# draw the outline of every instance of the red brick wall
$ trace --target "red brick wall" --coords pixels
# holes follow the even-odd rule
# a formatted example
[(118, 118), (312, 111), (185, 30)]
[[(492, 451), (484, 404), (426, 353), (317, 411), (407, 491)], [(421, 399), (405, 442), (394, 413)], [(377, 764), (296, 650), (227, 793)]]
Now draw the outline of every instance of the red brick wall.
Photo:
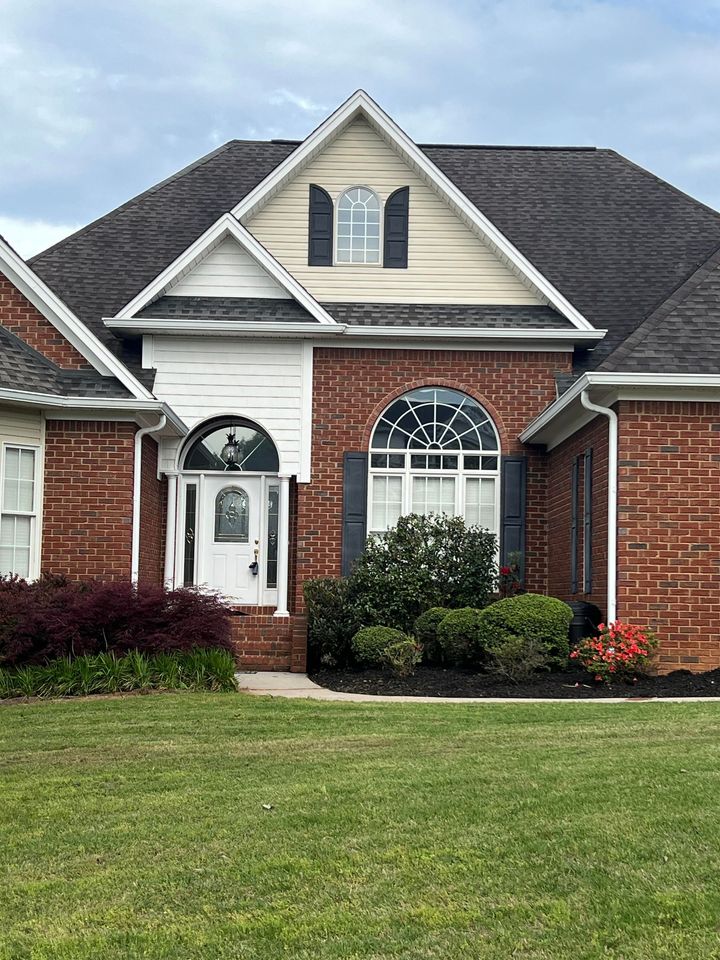
[(720, 666), (720, 404), (681, 402), (622, 402), (619, 406), (619, 439), (618, 615), (623, 619), (651, 626), (661, 639), (661, 669), (666, 670), (682, 667), (698, 670)]
[(555, 398), (555, 372), (569, 369), (570, 354), (561, 353), (392, 350), (326, 348), (314, 350), (312, 483), (298, 487), (297, 516), (297, 553), (295, 585), (295, 610), (302, 610), (301, 585), (306, 578), (340, 575), (342, 518), (343, 452), (367, 450), (372, 427), (384, 407), (396, 396), (421, 385), (447, 385), (466, 392), (478, 399), (496, 422), (504, 453), (527, 452), (529, 457), (527, 536), (527, 583), (532, 590), (545, 591), (547, 579), (547, 519), (545, 505), (546, 463), (544, 454), (528, 451), (516, 440), (523, 427)]
[[(548, 454), (548, 478), (547, 495), (548, 517), (548, 593), (565, 600), (587, 600), (597, 605), (605, 617), (607, 592), (607, 498), (608, 420), (604, 417), (596, 417), (592, 422), (562, 443)], [(582, 456), (587, 449), (592, 449), (592, 558), (591, 594), (585, 594), (583, 590), (584, 508), (583, 463), (581, 458), (579, 473), (578, 536), (578, 593), (571, 594), (571, 578), (572, 466), (576, 456)]]
[(144, 436), (142, 443), (142, 469), (141, 486), (139, 581), (162, 584), (164, 577), (164, 557), (167, 480), (157, 478), (158, 458), (158, 445), (151, 436)]
[(69, 369), (84, 369), (92, 366), (63, 336), (24, 296), (10, 281), (4, 274), (0, 273), (0, 324), (21, 338), (32, 347), (62, 368)]
[(131, 549), (134, 436), (136, 428), (132, 423), (48, 420), (46, 425), (45, 470), (41, 564), (43, 570), (78, 579), (126, 579), (130, 577)]

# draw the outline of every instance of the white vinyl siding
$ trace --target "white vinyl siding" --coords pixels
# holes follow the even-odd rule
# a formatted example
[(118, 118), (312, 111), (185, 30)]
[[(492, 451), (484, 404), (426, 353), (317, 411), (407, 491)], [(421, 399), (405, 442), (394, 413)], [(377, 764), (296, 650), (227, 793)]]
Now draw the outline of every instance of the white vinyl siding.
[[(306, 395), (311, 389), (311, 365), (306, 362), (306, 346), (299, 342), (269, 340), (257, 341), (230, 338), (153, 336), (151, 364), (157, 369), (154, 394), (168, 403), (190, 428), (209, 418), (227, 415), (245, 417), (255, 422), (269, 433), (278, 448), (281, 473), (297, 474), (301, 468), (303, 444), (310, 444), (309, 426), (303, 414)], [(177, 442), (161, 444), (161, 469), (175, 469)]]
[(0, 408), (0, 575), (14, 574), (31, 579), (39, 574), (41, 483), (42, 418), (39, 412), (25, 412), (10, 408)]
[(211, 250), (205, 257), (195, 264), (172, 286), (165, 291), (170, 296), (240, 297), (257, 298), (290, 299), (288, 293), (248, 255), (233, 238), (226, 238)]
[[(248, 222), (249, 230), (319, 301), (345, 301), (536, 304), (541, 302), (498, 255), (486, 245), (406, 163), (364, 119), (354, 121)], [(375, 191), (382, 205), (396, 188), (410, 186), (409, 225), (409, 259), (407, 269), (385, 269), (380, 265), (308, 267), (308, 200), (310, 183), (316, 183), (329, 192), (335, 204), (347, 188), (361, 184)]]

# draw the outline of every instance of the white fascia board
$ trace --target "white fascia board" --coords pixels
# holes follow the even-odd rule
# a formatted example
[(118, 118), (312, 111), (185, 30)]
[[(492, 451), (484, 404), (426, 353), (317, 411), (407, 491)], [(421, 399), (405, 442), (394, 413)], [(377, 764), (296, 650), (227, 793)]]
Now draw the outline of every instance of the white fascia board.
[(0, 269), (30, 302), (102, 376), (115, 376), (135, 397), (146, 399), (153, 396), (113, 354), (21, 258), (0, 236)]
[(103, 322), (109, 329), (120, 330), (129, 334), (138, 334), (202, 335), (237, 336), (250, 333), (254, 337), (275, 337), (290, 336), (294, 339), (306, 337), (335, 336), (343, 333), (346, 326), (338, 323), (324, 324), (309, 322), (242, 322), (230, 320), (179, 318), (166, 319), (158, 318), (105, 318)]
[(341, 130), (358, 115), (363, 114), (382, 136), (392, 143), (411, 165), (415, 167), (458, 212), (468, 222), (551, 304), (577, 328), (583, 330), (593, 330), (592, 325), (424, 153), (364, 90), (358, 90), (305, 139), (296, 149), (231, 210), (236, 219), (246, 222), (259, 208), (263, 202), (279, 190), (292, 177), (296, 170), (308, 162)]
[(602, 391), (602, 403), (608, 405), (622, 399), (694, 400), (701, 399), (715, 399), (720, 402), (720, 374), (683, 374), (590, 372), (583, 375), (560, 397), (551, 404), (523, 430), (519, 438), (524, 443), (545, 443), (550, 450), (594, 417), (589, 413), (577, 409), (582, 391), (593, 387)]
[(223, 215), (125, 306), (116, 315), (116, 319), (129, 319), (164, 291), (177, 276), (203, 255), (206, 250), (227, 236), (231, 237), (275, 280), (320, 323), (330, 325), (336, 323), (333, 319), (312, 296), (233, 215), (227, 213)]
[(420, 340), (512, 343), (553, 345), (556, 349), (571, 349), (574, 344), (597, 341), (605, 335), (605, 330), (581, 330), (514, 329), (449, 327), (445, 328), (398, 326), (303, 323), (283, 322), (249, 322), (228, 320), (180, 318), (116, 318), (104, 318), (105, 326), (131, 334), (153, 334), (158, 333), (196, 335), (212, 334), (227, 335), (251, 334), (260, 337), (297, 336), (309, 338), (344, 335), (354, 339)]
[(167, 424), (173, 435), (185, 436), (189, 429), (182, 419), (165, 402), (154, 399), (145, 400), (132, 398), (104, 399), (97, 397), (69, 397), (26, 391), (22, 391), (0, 388), (0, 401), (8, 403), (60, 412), (64, 415), (70, 410), (92, 413), (100, 413), (111, 420), (116, 414), (123, 419), (129, 414), (131, 419), (150, 413), (164, 414), (167, 418)]

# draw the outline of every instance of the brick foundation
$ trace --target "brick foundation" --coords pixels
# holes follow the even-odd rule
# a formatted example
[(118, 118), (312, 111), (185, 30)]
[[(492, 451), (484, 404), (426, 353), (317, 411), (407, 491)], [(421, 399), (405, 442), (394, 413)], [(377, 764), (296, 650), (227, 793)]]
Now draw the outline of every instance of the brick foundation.
[(306, 622), (303, 616), (279, 618), (273, 616), (274, 608), (270, 607), (236, 608), (231, 613), (231, 637), (236, 650), (239, 669), (304, 672), (306, 668)]

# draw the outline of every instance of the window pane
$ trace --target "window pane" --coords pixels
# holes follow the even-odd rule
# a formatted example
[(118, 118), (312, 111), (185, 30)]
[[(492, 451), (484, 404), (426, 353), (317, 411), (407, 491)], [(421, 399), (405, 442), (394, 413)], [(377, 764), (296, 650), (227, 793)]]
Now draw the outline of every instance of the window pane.
[(230, 488), (219, 491), (215, 503), (215, 542), (228, 542), (247, 543), (249, 539), (249, 508), (247, 492), (239, 488)]
[(185, 586), (193, 585), (195, 578), (194, 570), (195, 562), (196, 505), (197, 499), (197, 484), (189, 484), (186, 489), (185, 514), (185, 532), (183, 548), (183, 558), (184, 562), (183, 581)]
[(395, 524), (401, 515), (402, 505), (402, 477), (396, 476), (372, 476), (372, 485), (371, 529), (377, 531), (387, 530)]
[(34, 487), (35, 451), (8, 447), (5, 451), (5, 477), (3, 487), (3, 509), (9, 511), (33, 512), (34, 504)]
[(16, 574), (24, 578), (29, 577), (30, 559), (31, 517), (3, 515), (0, 521), (0, 574)]
[(279, 520), (279, 488), (275, 486), (269, 488), (268, 493), (267, 512), (267, 536), (268, 540), (266, 566), (266, 585), (268, 589), (277, 588), (278, 550)]
[(442, 513), (450, 515), (455, 515), (455, 477), (413, 477), (412, 511), (419, 514)]
[(481, 526), (496, 533), (495, 504), (495, 488), (496, 480), (492, 478), (467, 478), (466, 484), (465, 519), (470, 524)]
[[(278, 456), (273, 441), (262, 431), (238, 420), (219, 426), (210, 427), (193, 442), (184, 460), (184, 469), (221, 471), (234, 470), (265, 472), (277, 472), (279, 465)], [(221, 456), (222, 451), (228, 442), (228, 437), (233, 438), (237, 446), (236, 462), (228, 466)]]

